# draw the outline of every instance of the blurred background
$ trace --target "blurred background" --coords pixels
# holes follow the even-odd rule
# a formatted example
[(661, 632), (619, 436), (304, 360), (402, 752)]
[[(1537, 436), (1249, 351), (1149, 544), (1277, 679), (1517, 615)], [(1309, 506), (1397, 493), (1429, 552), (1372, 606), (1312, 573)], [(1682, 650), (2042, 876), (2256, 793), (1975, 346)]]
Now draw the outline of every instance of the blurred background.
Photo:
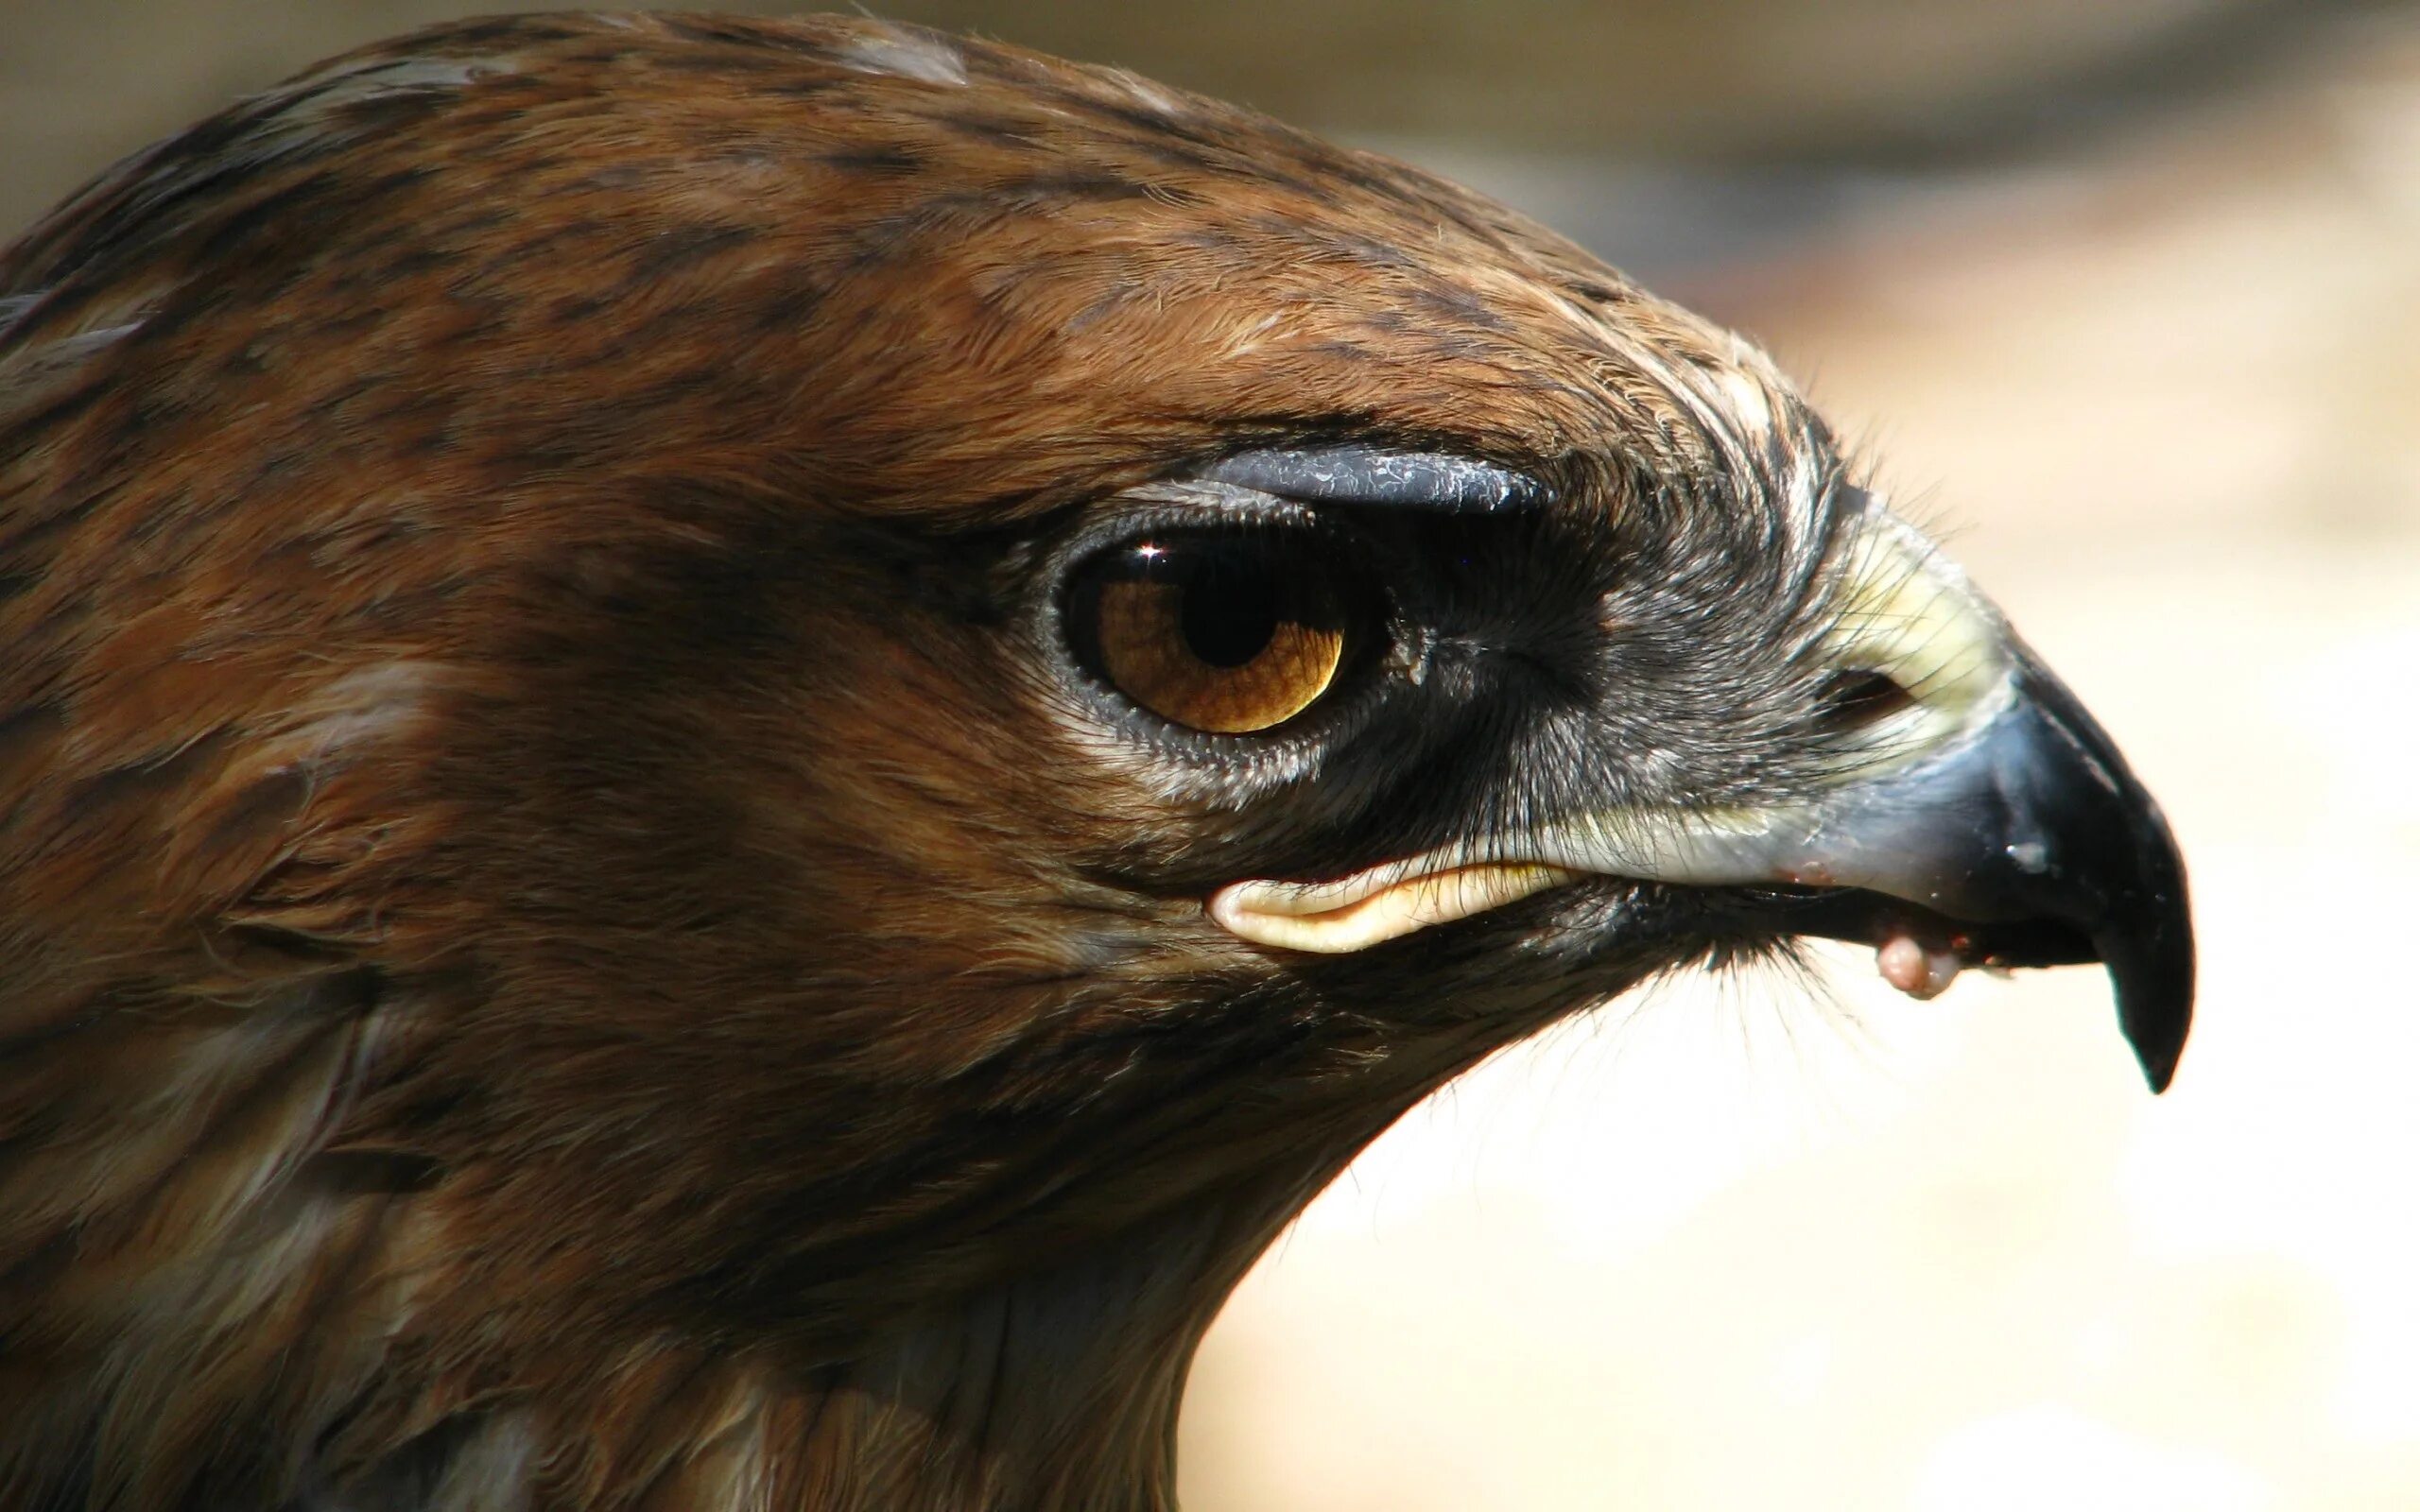
[[(1967, 979), (1931, 1005), (1896, 999), (1853, 952), (1833, 957), (1821, 1002), (1789, 981), (1673, 982), (1502, 1056), (1407, 1119), (1311, 1210), (1238, 1294), (1201, 1355), (1184, 1425), (1189, 1512), (1652, 1509), (2202, 1512), (2420, 1508), (2420, 1002), (2409, 968), (2420, 878), (2420, 13), (2388, 3), (2241, 0), (891, 0), (876, 9), (1133, 69), (1443, 169), (1561, 228), (1655, 288), (1754, 335), (1801, 378), (1902, 507), (1936, 529), (2104, 720), (2166, 804), (2192, 862), (2204, 956), (2201, 1020), (2173, 1092), (2145, 1096), (2093, 972)], [(0, 0), (0, 234), (9, 234), (116, 156), (334, 49), (482, 5), (413, 0)]]

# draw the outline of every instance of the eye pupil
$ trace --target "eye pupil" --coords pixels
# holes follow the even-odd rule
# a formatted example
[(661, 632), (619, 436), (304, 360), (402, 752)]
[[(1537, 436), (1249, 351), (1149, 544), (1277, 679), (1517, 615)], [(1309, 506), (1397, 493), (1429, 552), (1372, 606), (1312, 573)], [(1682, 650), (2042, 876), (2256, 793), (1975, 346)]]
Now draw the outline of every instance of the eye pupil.
[(1230, 668), (1247, 665), (1269, 647), (1280, 626), (1280, 611), (1276, 581), (1270, 575), (1229, 571), (1214, 565), (1184, 590), (1179, 620), (1186, 646), (1199, 660), (1214, 667)]

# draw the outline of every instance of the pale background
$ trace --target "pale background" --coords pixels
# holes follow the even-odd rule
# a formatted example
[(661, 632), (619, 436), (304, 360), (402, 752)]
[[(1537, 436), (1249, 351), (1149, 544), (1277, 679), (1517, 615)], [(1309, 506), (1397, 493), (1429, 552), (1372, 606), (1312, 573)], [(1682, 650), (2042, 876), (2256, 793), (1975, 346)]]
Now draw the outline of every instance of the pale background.
[[(1674, 983), (1505, 1056), (1418, 1111), (1322, 1199), (1246, 1285), (1205, 1346), (1184, 1427), (1192, 1512), (1426, 1512), (1449, 1508), (2204, 1512), (2420, 1508), (2419, 996), (2410, 975), (2420, 868), (2420, 19), (2390, 4), (1708, 0), (930, 4), (883, 6), (1228, 94), (1458, 174), (1568, 230), (1652, 284), (1766, 340), (2100, 714), (2167, 806), (2191, 860), (2204, 952), (2202, 1014), (2174, 1092), (2144, 1095), (2093, 972), (1968, 980), (1929, 1005), (1893, 998), (1851, 952), (1838, 956), (1827, 1005), (1790, 982)], [(0, 0), (0, 234), (145, 139), (341, 45), (474, 6), (371, 0)]]

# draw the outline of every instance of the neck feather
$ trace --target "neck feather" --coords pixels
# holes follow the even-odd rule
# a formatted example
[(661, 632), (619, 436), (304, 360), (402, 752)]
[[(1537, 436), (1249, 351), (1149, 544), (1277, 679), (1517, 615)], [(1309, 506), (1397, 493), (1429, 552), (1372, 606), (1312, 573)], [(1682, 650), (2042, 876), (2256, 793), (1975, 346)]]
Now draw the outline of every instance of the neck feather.
[(1297, 1202), (1288, 1200), (1200, 1209), (1085, 1254), (1063, 1268), (1037, 1271), (873, 1336), (851, 1358), (804, 1366), (752, 1352), (715, 1357), (695, 1348), (623, 1349), (581, 1369), (565, 1392), (463, 1419), (437, 1444), (424, 1435), (343, 1485), (325, 1508), (398, 1505), (449, 1512), (500, 1508), (677, 1507), (698, 1512), (1157, 1512), (1174, 1508), (1174, 1428), (1190, 1357), (1226, 1294)]

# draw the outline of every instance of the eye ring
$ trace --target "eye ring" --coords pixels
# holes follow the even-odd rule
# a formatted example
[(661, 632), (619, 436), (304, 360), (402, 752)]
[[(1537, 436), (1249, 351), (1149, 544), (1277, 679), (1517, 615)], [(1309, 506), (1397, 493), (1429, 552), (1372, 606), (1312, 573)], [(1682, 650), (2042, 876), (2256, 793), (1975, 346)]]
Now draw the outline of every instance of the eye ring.
[(1070, 576), (1064, 614), (1072, 649), (1085, 670), (1132, 704), (1169, 723), (1205, 735), (1236, 736), (1273, 732), (1324, 701), (1370, 639), (1372, 596), (1362, 577), (1318, 531), (1261, 525), (1163, 529), (1139, 533), (1083, 560)]

